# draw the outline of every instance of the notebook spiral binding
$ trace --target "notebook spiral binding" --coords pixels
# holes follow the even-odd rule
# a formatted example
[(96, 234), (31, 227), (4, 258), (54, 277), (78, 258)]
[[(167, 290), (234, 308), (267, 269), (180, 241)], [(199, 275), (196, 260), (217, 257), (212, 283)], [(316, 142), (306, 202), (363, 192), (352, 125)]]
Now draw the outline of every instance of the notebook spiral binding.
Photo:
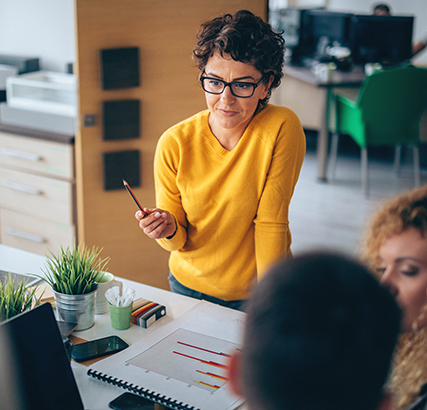
[(107, 383), (113, 385), (120, 387), (157, 403), (158, 404), (165, 406), (173, 410), (201, 410), (193, 406), (189, 406), (183, 403), (172, 399), (165, 396), (133, 384), (97, 371), (90, 369), (87, 371), (87, 375)]

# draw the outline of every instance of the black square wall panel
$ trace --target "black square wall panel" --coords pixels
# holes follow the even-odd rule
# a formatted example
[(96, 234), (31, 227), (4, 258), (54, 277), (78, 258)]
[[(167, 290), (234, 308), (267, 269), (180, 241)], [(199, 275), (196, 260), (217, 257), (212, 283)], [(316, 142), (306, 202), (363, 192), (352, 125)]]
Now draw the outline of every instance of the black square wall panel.
[(109, 190), (123, 189), (123, 179), (127, 181), (131, 187), (140, 187), (140, 152), (137, 150), (130, 150), (128, 151), (121, 151), (105, 153), (103, 155), (104, 169), (104, 189), (108, 191)]
[(101, 62), (102, 84), (104, 90), (119, 89), (134, 87), (138, 87), (140, 85), (139, 64), (139, 51), (137, 47), (130, 47), (124, 48), (105, 49), (101, 50)]
[(103, 102), (103, 140), (117, 140), (139, 138), (140, 136), (140, 100), (121, 100), (119, 101), (107, 101)]

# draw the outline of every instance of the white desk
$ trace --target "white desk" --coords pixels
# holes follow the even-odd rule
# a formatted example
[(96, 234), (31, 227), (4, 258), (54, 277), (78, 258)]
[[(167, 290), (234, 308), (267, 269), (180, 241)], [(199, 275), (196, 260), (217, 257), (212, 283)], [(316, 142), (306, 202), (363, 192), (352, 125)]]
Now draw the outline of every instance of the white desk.
[[(164, 305), (166, 308), (167, 315), (154, 323), (146, 329), (133, 325), (127, 330), (117, 330), (112, 328), (109, 313), (95, 316), (95, 325), (91, 328), (87, 330), (78, 332), (73, 332), (73, 335), (86, 340), (91, 340), (112, 335), (117, 335), (130, 344), (132, 344), (175, 319), (201, 301), (180, 295), (167, 291), (120, 278), (116, 278), (123, 282), (123, 286), (128, 286), (136, 290), (136, 296), (151, 300)], [(123, 389), (99, 382), (93, 379), (88, 377), (86, 373), (88, 368), (84, 365), (72, 361), (72, 367), (85, 408), (92, 410), (103, 410), (109, 409), (108, 403), (116, 397), (123, 393)]]
[[(164, 325), (174, 320), (201, 301), (124, 279), (118, 278), (126, 286), (132, 287), (136, 292), (136, 296), (155, 301), (165, 306), (167, 315), (154, 323), (147, 329), (133, 325), (127, 330), (116, 330), (111, 327), (109, 313), (95, 316), (95, 325), (88, 330), (72, 333), (77, 337), (88, 340), (94, 339), (115, 334), (121, 337), (130, 344), (134, 343), (150, 334)], [(102, 383), (90, 378), (86, 375), (87, 367), (72, 361), (72, 366), (85, 408), (92, 410), (109, 410), (108, 404), (111, 400), (124, 392), (122, 389)], [(45, 257), (6, 246), (0, 244), (0, 269), (12, 271), (18, 273), (30, 273), (42, 275), (42, 269), (45, 264)], [(219, 309), (228, 309), (224, 308), (218, 306)]]

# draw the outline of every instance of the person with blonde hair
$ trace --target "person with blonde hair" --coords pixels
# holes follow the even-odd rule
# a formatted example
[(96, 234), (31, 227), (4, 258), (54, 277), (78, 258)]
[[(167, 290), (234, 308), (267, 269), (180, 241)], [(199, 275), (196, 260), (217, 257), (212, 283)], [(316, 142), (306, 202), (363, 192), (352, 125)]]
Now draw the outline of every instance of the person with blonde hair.
[(364, 259), (378, 276), (382, 284), (389, 288), (403, 311), (402, 331), (394, 359), (393, 371), (390, 378), (389, 387), (395, 396), (396, 409), (415, 410), (427, 409), (427, 185), (388, 201), (384, 204), (382, 208), (375, 213), (367, 229), (362, 252)]

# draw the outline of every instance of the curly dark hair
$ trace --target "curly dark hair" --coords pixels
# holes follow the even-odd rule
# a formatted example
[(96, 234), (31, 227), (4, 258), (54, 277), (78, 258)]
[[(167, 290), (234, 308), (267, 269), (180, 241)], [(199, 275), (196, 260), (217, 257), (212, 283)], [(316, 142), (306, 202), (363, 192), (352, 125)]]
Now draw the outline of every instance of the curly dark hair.
[(197, 35), (198, 41), (193, 51), (193, 59), (202, 73), (210, 57), (217, 51), (220, 55), (229, 54), (233, 60), (252, 65), (260, 71), (265, 81), (269, 80), (271, 75), (274, 78), (267, 96), (259, 103), (266, 104), (270, 98), (272, 89), (279, 87), (283, 71), (285, 42), (281, 34), (273, 31), (271, 25), (265, 22), (248, 10), (240, 10), (233, 15), (227, 14), (202, 24)]

